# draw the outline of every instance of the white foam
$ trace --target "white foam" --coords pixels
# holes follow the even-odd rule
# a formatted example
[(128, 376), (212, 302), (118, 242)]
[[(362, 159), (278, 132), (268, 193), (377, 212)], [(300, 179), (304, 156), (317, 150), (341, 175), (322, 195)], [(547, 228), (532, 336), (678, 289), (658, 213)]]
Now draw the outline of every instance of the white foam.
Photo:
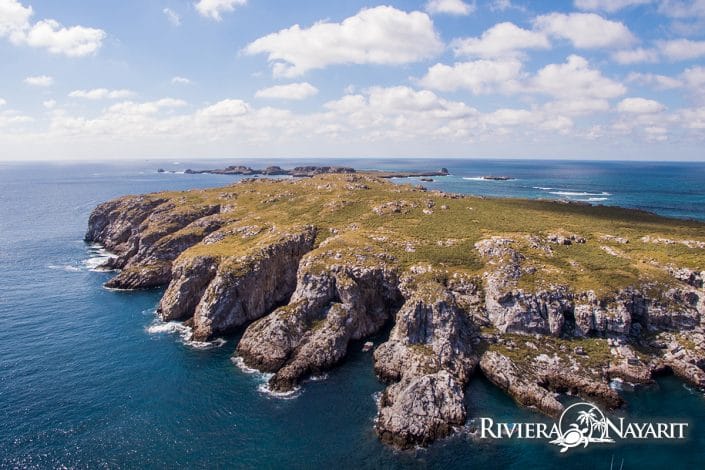
[(488, 180), (482, 177), (464, 177), (461, 179), (465, 180), (474, 181), (488, 181)]
[(254, 375), (260, 375), (263, 379), (269, 380), (273, 374), (267, 373), (262, 372), (256, 369), (248, 367), (245, 363), (242, 357), (237, 356), (231, 358), (231, 362), (239, 368), (243, 372), (247, 374)]
[(88, 253), (91, 257), (83, 261), (84, 266), (91, 271), (101, 272), (112, 271), (112, 269), (102, 267), (108, 260), (118, 257), (113, 253), (108, 251), (101, 244), (93, 244), (89, 246)]
[(328, 374), (324, 374), (326, 373), (320, 375), (314, 376), (310, 376), (307, 380), (307, 381), (314, 382), (322, 381), (327, 379), (328, 378)]
[(68, 272), (81, 272), (82, 270), (81, 268), (76, 266), (70, 265), (50, 265), (46, 266), (50, 269), (55, 270), (62, 270)]
[(176, 333), (183, 334), (190, 333), (190, 328), (186, 326), (179, 322), (174, 321), (166, 322), (155, 320), (155, 322), (148, 326), (146, 330), (149, 334)]
[(545, 191), (549, 191), (554, 190), (557, 188), (547, 187), (542, 187), (536, 186), (532, 188), (535, 189), (537, 189)]
[(565, 191), (551, 191), (550, 194), (565, 196), (575, 196), (579, 197), (594, 196), (611, 196), (612, 194), (607, 192), (595, 193), (575, 191)]
[(200, 341), (192, 340), (193, 334), (192, 328), (187, 326), (180, 322), (174, 321), (164, 322), (156, 318), (153, 323), (146, 328), (146, 332), (149, 334), (178, 334), (183, 344), (196, 349), (208, 349), (221, 347), (228, 342), (222, 338), (217, 338), (211, 341)]
[(263, 394), (267, 395), (267, 396), (279, 399), (292, 399), (297, 398), (300, 394), (301, 388), (297, 387), (290, 391), (286, 392), (278, 392), (274, 391), (269, 388), (268, 383), (264, 383), (258, 386), (258, 391)]
[(610, 388), (617, 391), (622, 391), (624, 388), (624, 381), (620, 378), (614, 378), (610, 381), (609, 386)]
[(604, 197), (591, 197), (587, 199), (587, 201), (592, 202), (596, 202), (608, 200), (610, 198)]

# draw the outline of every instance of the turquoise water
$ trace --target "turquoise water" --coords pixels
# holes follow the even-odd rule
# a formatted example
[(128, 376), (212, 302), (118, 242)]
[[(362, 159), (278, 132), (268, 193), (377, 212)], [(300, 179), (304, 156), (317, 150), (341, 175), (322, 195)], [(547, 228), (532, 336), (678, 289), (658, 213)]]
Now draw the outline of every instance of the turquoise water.
[[(630, 405), (622, 412), (636, 420), (661, 418), (690, 422), (689, 439), (684, 442), (639, 442), (558, 453), (558, 449), (537, 441), (476, 441), (463, 433), (423, 450), (397, 453), (380, 444), (371, 429), (375, 412), (374, 394), (384, 389), (372, 372), (372, 358), (354, 344), (350, 357), (323, 381), (309, 382), (295, 398), (286, 400), (271, 398), (257, 390), (264, 378), (241, 371), (229, 359), (237, 341), (237, 335), (218, 348), (196, 349), (183, 343), (177, 333), (149, 331), (160, 292), (110, 292), (100, 287), (110, 275), (91, 271), (86, 262), (96, 254), (81, 241), (89, 213), (97, 203), (122, 194), (223, 185), (235, 178), (213, 175), (156, 174), (155, 168), (180, 169), (222, 166), (226, 162), (190, 163), (139, 162), (119, 165), (0, 165), (0, 467), (74, 468), (190, 466), (195, 467), (298, 468), (321, 467), (352, 468), (610, 468), (610, 463), (625, 468), (701, 468), (705, 459), (705, 397), (672, 378), (663, 378), (656, 387), (624, 393)], [(572, 193), (610, 193), (602, 203), (628, 205), (677, 216), (704, 219), (705, 164), (665, 164), (478, 161), (339, 161), (359, 167), (418, 168), (448, 167), (454, 175), (427, 185), (481, 194), (549, 197), (539, 187), (556, 187)], [(469, 385), (467, 400), (470, 417), (486, 416), (511, 422), (545, 419), (529, 410), (521, 409), (485, 380), (478, 378)], [(463, 180), (487, 174), (514, 176), (517, 180), (505, 182)]]

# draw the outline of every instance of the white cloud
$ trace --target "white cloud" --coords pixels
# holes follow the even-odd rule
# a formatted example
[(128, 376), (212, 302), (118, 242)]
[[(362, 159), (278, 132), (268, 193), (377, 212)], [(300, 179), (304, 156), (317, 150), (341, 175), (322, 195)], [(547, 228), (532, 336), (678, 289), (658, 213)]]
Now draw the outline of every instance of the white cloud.
[(520, 7), (518, 7), (512, 4), (511, 0), (494, 0), (490, 3), (489, 7), (491, 11), (505, 11), (514, 8), (519, 9), (523, 9)]
[(694, 88), (705, 86), (705, 67), (701, 66), (697, 66), (686, 69), (681, 75), (687, 86)]
[(481, 37), (466, 38), (454, 40), (452, 45), (456, 55), (462, 55), (492, 58), (518, 55), (523, 49), (546, 49), (550, 47), (548, 39), (544, 33), (523, 29), (510, 22), (504, 22), (495, 25), (483, 33)]
[(199, 0), (195, 5), (196, 10), (203, 16), (216, 21), (222, 21), (222, 14), (234, 11), (235, 7), (246, 5), (247, 0)]
[(617, 110), (622, 113), (641, 114), (649, 114), (658, 113), (666, 109), (664, 105), (657, 101), (638, 97), (632, 98), (624, 98), (617, 106)]
[(5, 99), (0, 98), (0, 107), (2, 107), (6, 105), (7, 103)]
[(47, 109), (52, 109), (56, 106), (57, 102), (55, 100), (51, 99), (49, 100), (47, 100), (43, 101), (42, 105)]
[(258, 90), (254, 96), (258, 98), (276, 99), (291, 100), (303, 100), (317, 94), (319, 90), (308, 82), (302, 82), (283, 85), (275, 86)]
[(614, 98), (626, 94), (626, 87), (622, 84), (603, 76), (599, 70), (591, 68), (587, 60), (581, 56), (571, 55), (564, 64), (551, 64), (544, 67), (531, 79), (528, 89), (536, 92), (543, 93), (565, 99), (579, 99), (583, 98), (606, 99)]
[(274, 75), (284, 77), (296, 77), (314, 69), (320, 69), (332, 64), (387, 64), (396, 65), (414, 62), (435, 56), (442, 51), (443, 45), (429, 16), (421, 12), (404, 12), (389, 6), (382, 6), (363, 10), (339, 23), (319, 22), (308, 28), (302, 28), (298, 25), (264, 36), (247, 45), (244, 51), (248, 54), (266, 53), (272, 66)]
[(579, 116), (608, 111), (610, 108), (609, 100), (600, 98), (565, 98), (546, 103), (543, 107), (544, 111), (552, 115), (560, 114), (570, 116)]
[(200, 110), (197, 113), (198, 118), (214, 122), (226, 122), (232, 120), (233, 118), (247, 114), (250, 110), (249, 106), (245, 101), (234, 99), (227, 99), (216, 103)]
[(701, 99), (705, 98), (705, 67), (700, 66), (696, 66), (686, 69), (680, 76), (680, 77), (684, 84), (692, 94)]
[(16, 0), (0, 0), (0, 37), (9, 36), (11, 40), (15, 40), (22, 36), (24, 30), (30, 27), (29, 21), (33, 13), (32, 7), (25, 7)]
[(658, 41), (657, 44), (662, 55), (669, 60), (674, 61), (690, 60), (699, 58), (705, 56), (705, 41), (696, 41), (685, 39), (675, 39), (677, 40)]
[(14, 126), (20, 124), (24, 124), (29, 123), (34, 121), (34, 119), (28, 116), (19, 114), (15, 112), (11, 111), (5, 111), (0, 113), (0, 128)]
[(609, 13), (613, 13), (624, 8), (652, 3), (655, 0), (575, 0), (574, 3), (577, 9), (595, 11), (599, 10), (604, 11)]
[(106, 33), (99, 29), (76, 26), (66, 28), (56, 21), (50, 19), (40, 21), (34, 25), (26, 34), (24, 38), (20, 41), (32, 47), (45, 48), (51, 53), (56, 54), (61, 54), (71, 57), (81, 57), (93, 54), (102, 46), (102, 41), (106, 37)]
[(24, 83), (31, 86), (43, 87), (47, 87), (51, 86), (54, 82), (53, 77), (45, 75), (39, 76), (29, 76), (24, 79)]
[(659, 4), (659, 12), (667, 16), (675, 18), (682, 18), (687, 19), (695, 17), (705, 17), (705, 0), (661, 0)]
[(657, 50), (653, 49), (637, 48), (638, 49), (616, 51), (611, 56), (613, 60), (620, 64), (627, 65), (637, 63), (654, 63), (659, 61), (659, 54)]
[(527, 110), (522, 109), (504, 108), (500, 108), (484, 117), (485, 122), (497, 126), (515, 126), (523, 124), (527, 124), (533, 122), (535, 118), (534, 114)]
[(520, 61), (515, 59), (506, 59), (502, 60), (481, 60), (457, 63), (451, 66), (439, 63), (431, 67), (423, 78), (418, 82), (425, 87), (442, 91), (454, 91), (460, 89), (465, 89), (477, 94), (489, 93), (497, 91), (508, 91), (519, 86), (514, 82), (520, 76), (522, 65)]
[(627, 82), (633, 82), (663, 90), (679, 88), (683, 86), (682, 80), (675, 78), (663, 75), (647, 73), (640, 73), (632, 72), (627, 77)]
[(135, 95), (135, 93), (129, 90), (124, 89), (116, 90), (111, 90), (104, 88), (96, 88), (98, 89), (84, 90), (75, 90), (69, 93), (68, 97), (74, 98), (78, 98), (90, 100), (119, 99), (123, 99), (131, 97)]
[(180, 15), (173, 10), (169, 8), (164, 8), (162, 11), (172, 26), (180, 26), (181, 24), (181, 19)]
[(461, 0), (429, 0), (424, 7), (426, 11), (432, 14), (468, 15), (476, 11), (476, 6), (475, 2), (467, 3)]
[(595, 13), (572, 13), (568, 14), (552, 13), (545, 15), (539, 16), (534, 20), (534, 24), (537, 29), (553, 36), (570, 40), (576, 48), (590, 49), (595, 48), (607, 48), (628, 46), (636, 42), (636, 38), (623, 23), (605, 19)]
[(93, 54), (102, 46), (102, 42), (106, 36), (105, 32), (99, 29), (80, 26), (65, 27), (53, 19), (47, 19), (31, 24), (30, 19), (33, 13), (32, 7), (24, 7), (18, 0), (0, 0), (0, 37), (7, 37), (14, 45), (27, 45), (31, 47), (47, 49), (50, 53), (65, 55), (71, 57), (80, 57)]
[(171, 79), (171, 83), (174, 84), (184, 85), (188, 85), (192, 83), (190, 79), (183, 77), (179, 76), (175, 76)]
[(188, 106), (184, 100), (169, 98), (164, 98), (159, 100), (148, 102), (138, 103), (131, 101), (127, 101), (115, 104), (109, 107), (107, 112), (111, 114), (127, 116), (142, 115), (152, 115), (164, 110)]

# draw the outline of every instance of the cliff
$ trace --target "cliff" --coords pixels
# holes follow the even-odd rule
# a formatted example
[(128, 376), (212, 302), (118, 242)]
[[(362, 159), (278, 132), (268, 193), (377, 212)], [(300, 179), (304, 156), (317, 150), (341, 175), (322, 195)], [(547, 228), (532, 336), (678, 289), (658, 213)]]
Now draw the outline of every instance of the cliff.
[(91, 213), (86, 241), (101, 243), (117, 255), (108, 265), (120, 271), (106, 286), (124, 289), (167, 287), (157, 310), (161, 319), (188, 321), (196, 339), (205, 340), (246, 328), (235, 352), (248, 366), (272, 373), (270, 389), (283, 392), (294, 389), (307, 377), (320, 374), (344, 360), (351, 343), (393, 326), (387, 340), (374, 350), (374, 369), (387, 387), (380, 400), (375, 429), (382, 440), (398, 447), (424, 445), (449, 434), (467, 421), (464, 392), (479, 372), (523, 405), (556, 417), (565, 408), (555, 393), (570, 392), (609, 407), (620, 407), (624, 399), (608, 385), (616, 377), (634, 383), (648, 383), (658, 374), (671, 372), (694, 386), (705, 387), (705, 224), (667, 219), (639, 211), (538, 201), (489, 199), (440, 193), (413, 186), (392, 184), (377, 175), (358, 173), (323, 173), (300, 179), (251, 179), (222, 188), (129, 196), (103, 203)]

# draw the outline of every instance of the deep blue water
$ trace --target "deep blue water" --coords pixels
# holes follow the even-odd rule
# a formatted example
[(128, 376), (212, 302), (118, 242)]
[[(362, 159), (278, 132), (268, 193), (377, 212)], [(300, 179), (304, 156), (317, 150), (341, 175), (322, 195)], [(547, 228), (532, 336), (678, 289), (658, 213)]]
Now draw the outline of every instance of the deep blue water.
[[(380, 444), (371, 429), (376, 407), (372, 396), (384, 388), (373, 375), (371, 356), (355, 345), (348, 360), (321, 381), (307, 383), (296, 398), (285, 400), (272, 398), (257, 390), (263, 378), (241, 371), (229, 360), (238, 337), (229, 338), (220, 348), (196, 349), (183, 343), (178, 334), (148, 331), (154, 323), (153, 312), (161, 292), (113, 292), (100, 288), (110, 275), (89, 270), (86, 262), (96, 254), (81, 241), (89, 212), (99, 202), (124, 194), (223, 185), (235, 178), (212, 175), (156, 174), (155, 169), (209, 168), (242, 161), (185, 163), (148, 161), (119, 164), (0, 164), (0, 467), (152, 468), (156, 467), (337, 468), (611, 468), (657, 468), (701, 468), (705, 459), (705, 397), (672, 378), (663, 378), (656, 387), (624, 393), (629, 403), (624, 413), (638, 421), (661, 417), (690, 423), (689, 438), (686, 442), (637, 442), (558, 453), (558, 449), (538, 441), (475, 441), (462, 433), (422, 451), (395, 452)], [(360, 167), (424, 169), (445, 166), (454, 174), (426, 185), (451, 190), (498, 196), (551, 197), (553, 192), (596, 194), (569, 196), (576, 199), (607, 198), (598, 203), (628, 205), (679, 217), (705, 218), (705, 164), (532, 162), (512, 161), (341, 161), (332, 162)], [(470, 384), (467, 396), (469, 414), (516, 422), (545, 419), (532, 411), (521, 408), (480, 377)], [(486, 174), (511, 176), (518, 179), (504, 182), (465, 180)], [(292, 166), (295, 162), (261, 162)]]

